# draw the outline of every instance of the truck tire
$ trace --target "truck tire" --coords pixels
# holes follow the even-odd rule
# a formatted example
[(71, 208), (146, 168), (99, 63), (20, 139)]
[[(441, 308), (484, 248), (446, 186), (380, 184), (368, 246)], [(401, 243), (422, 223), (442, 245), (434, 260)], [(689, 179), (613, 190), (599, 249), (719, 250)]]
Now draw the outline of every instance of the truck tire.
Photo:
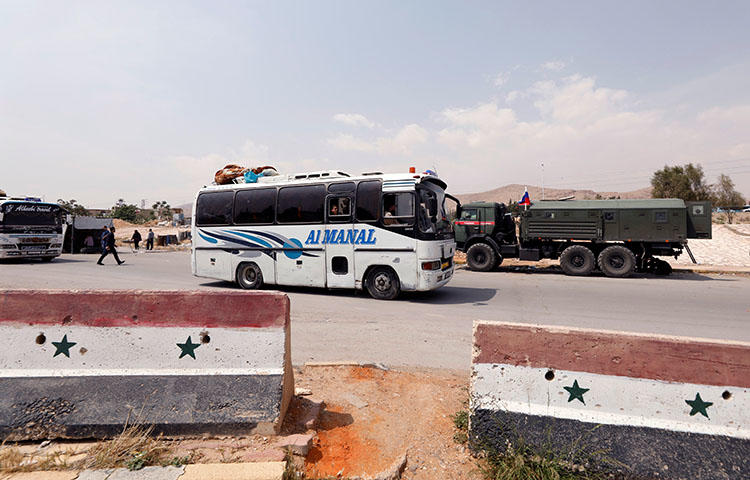
[(653, 274), (661, 276), (667, 276), (672, 273), (672, 269), (671, 265), (667, 262), (663, 260), (659, 259), (655, 259), (655, 264), (653, 270)]
[(371, 270), (367, 276), (365, 284), (367, 291), (373, 298), (381, 300), (391, 300), (396, 298), (400, 292), (400, 282), (396, 273), (390, 267), (376, 267)]
[(636, 259), (634, 253), (630, 250), (623, 246), (618, 245), (614, 245), (604, 249), (600, 254), (598, 258), (599, 267), (605, 275), (611, 277), (622, 278), (630, 276), (635, 269), (636, 263)]
[(596, 260), (592, 251), (584, 245), (573, 245), (566, 248), (562, 253), (560, 257), (560, 265), (565, 274), (575, 276), (585, 276), (590, 274), (594, 269), (596, 264)]
[(479, 242), (473, 245), (467, 250), (466, 256), (468, 265), (471, 270), (487, 272), (497, 265), (497, 256), (495, 251), (489, 244)]
[(243, 263), (238, 266), (236, 273), (236, 280), (240, 287), (244, 289), (260, 289), (263, 284), (263, 278), (261, 270), (256, 263)]

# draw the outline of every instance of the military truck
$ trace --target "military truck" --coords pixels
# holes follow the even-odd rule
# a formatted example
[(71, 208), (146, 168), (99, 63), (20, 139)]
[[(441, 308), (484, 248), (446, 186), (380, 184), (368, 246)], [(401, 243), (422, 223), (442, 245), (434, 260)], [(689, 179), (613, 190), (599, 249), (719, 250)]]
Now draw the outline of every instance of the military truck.
[(611, 277), (626, 277), (637, 271), (668, 275), (672, 270), (669, 263), (656, 257), (678, 257), (684, 249), (695, 260), (687, 245), (688, 239), (711, 239), (711, 202), (687, 202), (677, 199), (652, 199), (648, 200), (594, 200), (540, 201), (521, 211), (517, 222), (504, 204), (491, 202), (474, 202), (458, 206), (454, 224), (457, 249), (466, 253), (468, 268), (478, 271), (488, 271), (500, 265), (504, 258), (518, 258), (522, 260), (537, 261), (543, 258), (559, 259), (562, 270), (569, 275), (588, 275), (597, 270)]

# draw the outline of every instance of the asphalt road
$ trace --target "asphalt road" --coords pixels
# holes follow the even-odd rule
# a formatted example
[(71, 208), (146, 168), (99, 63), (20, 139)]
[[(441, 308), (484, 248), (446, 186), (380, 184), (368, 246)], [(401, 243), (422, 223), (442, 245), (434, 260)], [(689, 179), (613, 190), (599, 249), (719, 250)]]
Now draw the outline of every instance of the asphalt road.
[[(293, 363), (338, 361), (379, 362), (387, 365), (457, 369), (466, 369), (470, 366), (472, 321), (477, 319), (549, 324), (627, 331), (750, 341), (750, 278), (730, 275), (711, 276), (683, 273), (665, 277), (642, 275), (626, 279), (612, 279), (604, 277), (568, 277), (558, 273), (491, 272), (479, 273), (459, 269), (450, 284), (434, 292), (405, 295), (397, 301), (375, 301), (361, 292), (292, 288), (283, 289), (291, 298)], [(63, 256), (52, 262), (0, 263), (0, 288), (187, 289), (236, 288), (230, 283), (197, 278), (190, 275), (190, 254), (181, 252), (131, 254), (123, 252), (122, 257), (128, 263), (118, 267), (110, 257), (104, 267), (95, 265), (96, 255)]]

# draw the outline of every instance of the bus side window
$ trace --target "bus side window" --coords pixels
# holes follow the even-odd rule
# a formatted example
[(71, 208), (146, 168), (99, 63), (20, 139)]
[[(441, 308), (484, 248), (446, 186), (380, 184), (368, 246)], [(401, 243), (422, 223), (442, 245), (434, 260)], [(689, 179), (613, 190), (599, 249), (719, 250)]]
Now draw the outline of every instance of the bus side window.
[(227, 192), (204, 193), (198, 196), (196, 211), (196, 224), (199, 226), (224, 225), (230, 225), (232, 222), (232, 211), (234, 196), (234, 191), (225, 191)]
[(365, 222), (377, 221), (379, 217), (380, 201), (381, 185), (380, 181), (364, 181), (359, 183), (357, 187), (356, 208), (356, 217), (358, 221)]
[(276, 193), (276, 188), (265, 188), (263, 189), (251, 189), (238, 191), (235, 198), (234, 215), (234, 220), (235, 224), (273, 224), (275, 215)]
[(304, 186), (283, 187), (278, 191), (277, 212), (277, 219), (279, 223), (323, 223), (323, 211), (326, 188), (324, 185), (306, 185)]
[(406, 192), (398, 193), (387, 193), (383, 195), (383, 207), (384, 225), (409, 225), (414, 223), (414, 195)]
[(349, 197), (329, 197), (328, 202), (327, 209), (329, 221), (334, 222), (338, 222), (349, 221), (351, 217), (351, 201)]

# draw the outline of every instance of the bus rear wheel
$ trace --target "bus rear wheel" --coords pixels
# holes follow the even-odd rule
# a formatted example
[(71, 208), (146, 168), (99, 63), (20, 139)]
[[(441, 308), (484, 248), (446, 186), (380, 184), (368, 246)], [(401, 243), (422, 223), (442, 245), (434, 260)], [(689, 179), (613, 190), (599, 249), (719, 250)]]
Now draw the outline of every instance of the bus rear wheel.
[(260, 289), (263, 283), (263, 278), (261, 270), (255, 263), (243, 263), (238, 266), (236, 274), (236, 280), (240, 287), (244, 289)]
[(392, 269), (385, 267), (376, 267), (371, 270), (368, 275), (366, 281), (366, 287), (368, 292), (373, 298), (383, 300), (390, 300), (396, 298), (400, 292), (400, 282), (397, 275)]

